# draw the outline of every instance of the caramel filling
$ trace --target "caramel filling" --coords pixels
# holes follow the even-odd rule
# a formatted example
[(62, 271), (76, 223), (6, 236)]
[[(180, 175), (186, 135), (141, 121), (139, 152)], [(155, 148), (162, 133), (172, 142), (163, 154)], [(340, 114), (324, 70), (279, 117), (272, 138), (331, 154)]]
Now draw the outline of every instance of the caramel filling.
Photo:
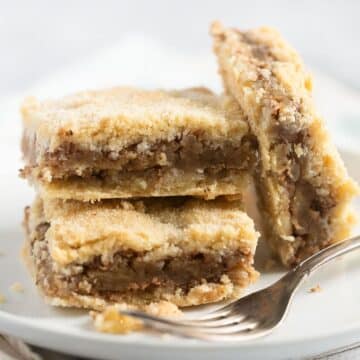
[(40, 167), (49, 169), (53, 179), (76, 177), (110, 176), (116, 173), (133, 173), (164, 168), (174, 168), (187, 172), (206, 171), (211, 173), (226, 170), (245, 170), (255, 166), (257, 155), (257, 145), (253, 137), (249, 135), (244, 136), (239, 144), (230, 141), (216, 142), (205, 140), (193, 134), (188, 134), (171, 141), (161, 141), (154, 144), (134, 144), (119, 151), (108, 151), (102, 150), (86, 151), (81, 149), (72, 143), (64, 143), (56, 151), (46, 153), (41, 164), (37, 164), (35, 155), (36, 141), (23, 137), (23, 152), (27, 162), (27, 168)]

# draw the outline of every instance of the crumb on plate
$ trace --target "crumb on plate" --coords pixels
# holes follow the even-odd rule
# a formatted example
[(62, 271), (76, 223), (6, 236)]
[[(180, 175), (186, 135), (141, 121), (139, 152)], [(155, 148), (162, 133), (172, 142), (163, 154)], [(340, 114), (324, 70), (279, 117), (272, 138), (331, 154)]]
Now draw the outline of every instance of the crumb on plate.
[(124, 334), (142, 329), (143, 325), (141, 321), (136, 319), (129, 316), (124, 315), (120, 313), (121, 309), (127, 308), (126, 305), (115, 305), (107, 307), (104, 311), (99, 313), (95, 312), (90, 312), (90, 314), (93, 319), (94, 325), (96, 330), (100, 332), (119, 334)]
[(24, 289), (23, 285), (19, 282), (15, 282), (10, 286), (10, 290), (14, 292), (18, 292), (19, 293), (24, 291)]
[[(90, 312), (90, 316), (92, 317), (96, 331), (118, 334), (126, 334), (133, 331), (138, 331), (143, 328), (143, 324), (140, 320), (121, 314), (121, 310), (135, 308), (125, 304), (118, 304), (116, 305), (108, 306), (103, 312)], [(151, 303), (143, 307), (141, 310), (147, 313), (155, 316), (170, 317), (179, 317), (183, 315), (182, 311), (177, 306), (170, 302), (166, 301), (161, 301), (157, 303)]]
[(322, 289), (319, 284), (315, 286), (311, 288), (310, 288), (309, 292), (312, 293), (321, 292), (322, 290)]

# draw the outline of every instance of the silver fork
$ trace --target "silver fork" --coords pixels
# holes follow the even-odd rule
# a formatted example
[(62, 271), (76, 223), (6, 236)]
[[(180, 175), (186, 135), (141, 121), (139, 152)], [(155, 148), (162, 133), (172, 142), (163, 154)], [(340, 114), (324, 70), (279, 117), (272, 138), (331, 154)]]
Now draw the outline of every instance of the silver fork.
[(246, 341), (255, 339), (269, 334), (283, 322), (287, 313), (295, 292), (303, 281), (316, 270), (333, 259), (360, 248), (360, 235), (326, 248), (305, 260), (269, 287), (259, 290), (229, 304), (196, 319), (182, 320), (172, 320), (167, 318), (154, 316), (135, 310), (125, 310), (120, 313), (141, 319), (146, 326), (158, 331), (186, 337), (215, 341)]

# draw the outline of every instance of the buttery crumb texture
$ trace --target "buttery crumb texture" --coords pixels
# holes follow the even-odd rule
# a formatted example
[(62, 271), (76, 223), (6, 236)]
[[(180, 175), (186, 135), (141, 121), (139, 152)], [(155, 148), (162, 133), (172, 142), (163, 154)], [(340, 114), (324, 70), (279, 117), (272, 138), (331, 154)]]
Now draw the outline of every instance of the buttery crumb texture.
[(106, 305), (124, 302), (129, 304), (142, 305), (163, 300), (170, 301), (179, 306), (196, 305), (234, 297), (258, 277), (253, 267), (253, 259), (258, 237), (251, 219), (240, 210), (241, 202), (222, 199), (207, 201), (184, 198), (145, 199), (140, 201), (110, 200), (92, 204), (73, 201), (62, 202), (58, 200), (43, 201), (39, 197), (25, 213), (25, 223), (27, 234), (27, 256), (38, 286), (52, 304), (64, 306), (76, 306), (100, 310)]
[(87, 201), (108, 198), (118, 198), (156, 196), (194, 195), (206, 198), (212, 198), (221, 195), (242, 193), (247, 171), (256, 161), (257, 152), (255, 140), (248, 134), (248, 126), (237, 107), (230, 106), (227, 96), (217, 96), (204, 88), (193, 88), (180, 91), (144, 90), (123, 87), (96, 91), (83, 92), (57, 100), (40, 102), (32, 98), (25, 101), (22, 108), (23, 130), (22, 149), (26, 165), (21, 174), (35, 184), (42, 197), (83, 200)]
[(259, 148), (259, 163), (255, 171), (255, 178), (265, 230), (264, 237), (285, 265), (291, 266), (332, 243), (342, 240), (348, 236), (354, 223), (354, 215), (350, 202), (360, 189), (348, 175), (340, 156), (331, 140), (322, 120), (314, 108), (312, 96), (312, 81), (296, 51), (285, 42), (276, 30), (265, 27), (248, 31), (226, 28), (216, 21), (211, 29), (214, 41), (214, 47), (226, 92), (237, 102), (239, 109), (247, 118), (251, 133), (256, 137)]

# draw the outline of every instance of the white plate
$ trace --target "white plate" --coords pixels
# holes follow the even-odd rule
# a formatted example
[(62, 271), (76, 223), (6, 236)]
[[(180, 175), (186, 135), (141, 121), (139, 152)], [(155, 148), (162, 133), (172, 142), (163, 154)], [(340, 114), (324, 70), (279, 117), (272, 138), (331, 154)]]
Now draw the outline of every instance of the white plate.
[[(195, 356), (200, 359), (213, 359), (221, 357), (225, 359), (254, 358), (260, 359), (298, 357), (311, 355), (346, 345), (360, 340), (360, 275), (359, 252), (346, 256), (318, 272), (301, 287), (296, 296), (288, 317), (283, 325), (271, 335), (262, 339), (246, 343), (211, 343), (168, 337), (157, 337), (140, 333), (123, 336), (101, 334), (94, 331), (87, 313), (82, 311), (56, 309), (45, 305), (31, 281), (19, 257), (22, 240), (21, 218), (24, 205), (30, 202), (33, 195), (31, 189), (13, 173), (2, 173), (0, 177), (0, 187), (3, 191), (0, 209), (0, 251), (4, 253), (0, 258), (0, 293), (6, 297), (6, 303), (0, 305), (0, 332), (17, 336), (33, 344), (68, 353), (95, 358), (114, 359), (138, 358), (177, 359), (191, 358)], [(360, 155), (347, 153), (343, 156), (351, 174), (360, 182)], [(268, 284), (281, 275), (281, 272), (264, 273), (254, 289)], [(24, 293), (17, 293), (10, 290), (10, 285), (17, 281), (24, 285)], [(319, 283), (323, 290), (318, 293), (309, 293), (309, 289)], [(360, 214), (360, 203), (356, 204)]]

